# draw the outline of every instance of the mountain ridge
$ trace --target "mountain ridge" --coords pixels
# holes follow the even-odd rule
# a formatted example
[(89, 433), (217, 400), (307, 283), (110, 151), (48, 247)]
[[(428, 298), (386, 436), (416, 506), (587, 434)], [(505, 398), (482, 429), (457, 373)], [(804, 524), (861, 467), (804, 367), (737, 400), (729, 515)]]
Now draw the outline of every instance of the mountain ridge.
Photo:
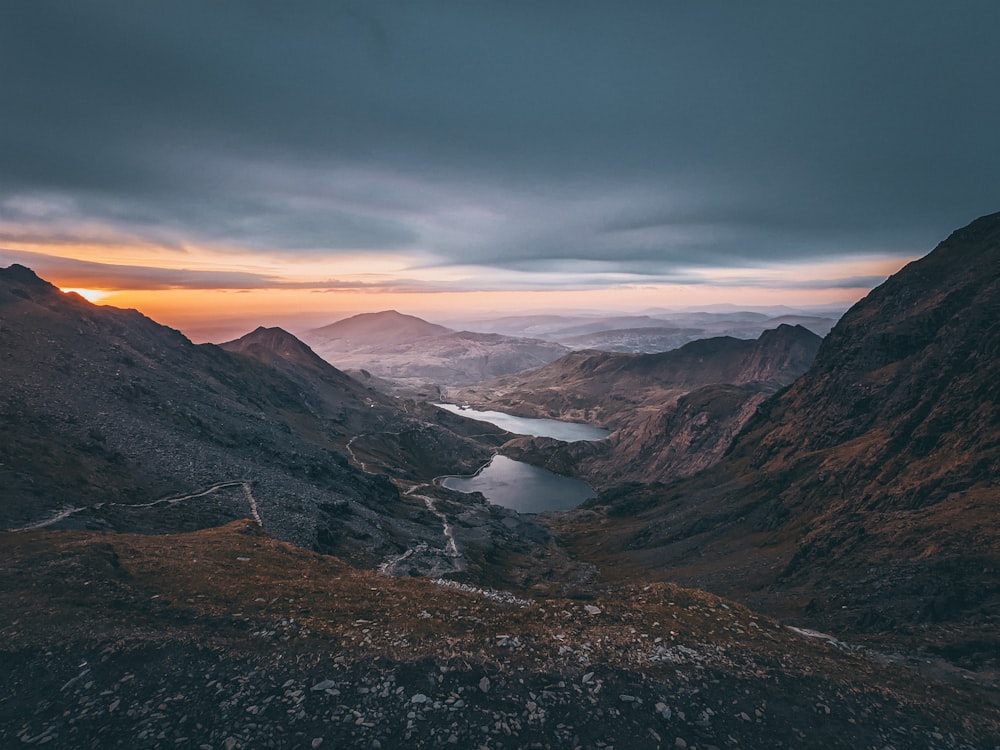
[[(994, 663), (1000, 591), (995, 571), (1000, 568), (998, 480), (1000, 469), (1000, 216), (992, 213), (953, 233), (927, 256), (908, 265), (850, 309), (820, 346), (814, 364), (796, 382), (761, 406), (719, 464), (696, 476), (661, 487), (628, 490), (603, 498), (617, 533), (604, 526), (602, 540), (646, 570), (751, 602), (787, 616), (809, 616), (843, 632), (877, 635), (893, 630), (926, 648), (944, 649), (967, 660)], [(590, 535), (577, 525), (574, 548), (583, 550)], [(958, 639), (948, 628), (962, 628)]]
[[(249, 516), (278, 538), (373, 567), (406, 555), (411, 570), (427, 573), (490, 569), (499, 580), (517, 564), (504, 562), (511, 554), (530, 559), (530, 545), (546, 546), (546, 531), (533, 522), (470, 497), (459, 512), (447, 491), (427, 486), (420, 495), (405, 494), (442, 473), (469, 473), (489, 459), (504, 432), (431, 407), (385, 396), (346, 376), (284, 330), (260, 328), (225, 346), (198, 344), (134, 311), (93, 305), (75, 294), (65, 294), (24, 267), (0, 271), (0, 445), (0, 527), (23, 529), (38, 527), (81, 528), (153, 533), (194, 530)], [(436, 504), (462, 515), (462, 527), (446, 536)], [(455, 553), (443, 551), (450, 539)]]

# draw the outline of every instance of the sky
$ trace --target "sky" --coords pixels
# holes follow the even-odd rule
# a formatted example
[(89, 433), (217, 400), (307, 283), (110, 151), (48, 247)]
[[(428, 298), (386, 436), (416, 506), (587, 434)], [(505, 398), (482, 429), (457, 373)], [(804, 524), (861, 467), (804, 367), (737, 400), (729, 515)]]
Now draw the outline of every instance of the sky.
[(424, 1), (96, 0), (87, 3), (7, 2), (0, 24), (0, 264), (22, 263), (57, 284), (197, 333), (286, 322), (319, 324), (358, 312), (394, 308), (439, 319), (462, 313), (510, 314), (554, 309), (631, 311), (721, 303), (801, 306), (851, 303), (961, 225), (1000, 208), (999, 2), (916, 0), (627, 2), (487, 0)]

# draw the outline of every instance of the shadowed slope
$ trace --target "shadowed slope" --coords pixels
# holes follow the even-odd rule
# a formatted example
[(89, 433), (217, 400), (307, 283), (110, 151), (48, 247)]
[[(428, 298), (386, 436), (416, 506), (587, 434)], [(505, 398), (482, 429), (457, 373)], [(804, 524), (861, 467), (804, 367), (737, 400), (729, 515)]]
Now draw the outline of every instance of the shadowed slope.
[[(616, 520), (601, 540), (642, 566), (664, 575), (763, 602), (779, 611), (802, 611), (842, 629), (908, 632), (921, 639), (946, 632), (934, 623), (961, 624), (969, 629), (964, 647), (958, 637), (950, 655), (971, 659), (996, 650), (996, 624), (1000, 609), (1000, 397), (1000, 214), (993, 214), (957, 231), (926, 257), (907, 266), (851, 309), (825, 340), (811, 369), (782, 394), (764, 404), (721, 464), (706, 473), (665, 488), (631, 491), (604, 498)], [(576, 543), (592, 538), (579, 519)]]

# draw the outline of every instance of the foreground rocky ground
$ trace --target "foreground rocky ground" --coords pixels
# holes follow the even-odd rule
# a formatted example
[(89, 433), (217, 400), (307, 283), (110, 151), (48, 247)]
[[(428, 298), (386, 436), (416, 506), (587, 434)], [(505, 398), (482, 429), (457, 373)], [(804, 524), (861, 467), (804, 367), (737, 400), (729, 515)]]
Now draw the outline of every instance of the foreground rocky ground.
[(0, 546), (0, 747), (43, 745), (53, 748), (215, 748), (459, 747), (732, 748), (741, 747), (1000, 748), (998, 694), (980, 685), (933, 683), (910, 669), (807, 634), (710, 595), (663, 584), (572, 590), (557, 598), (542, 586), (511, 594), (422, 579), (393, 579), (276, 541), (247, 520), (214, 529), (162, 536), (118, 535), (76, 531), (36, 531), (2, 535)]

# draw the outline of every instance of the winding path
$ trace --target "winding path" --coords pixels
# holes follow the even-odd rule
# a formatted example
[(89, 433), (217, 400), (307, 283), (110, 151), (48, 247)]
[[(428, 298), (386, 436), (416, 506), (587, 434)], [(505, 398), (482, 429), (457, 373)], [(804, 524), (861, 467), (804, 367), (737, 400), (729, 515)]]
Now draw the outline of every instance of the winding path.
[(423, 555), (442, 556), (453, 561), (460, 561), (462, 556), (458, 549), (452, 528), (445, 514), (437, 509), (434, 499), (426, 495), (416, 494), (416, 491), (429, 485), (423, 484), (417, 484), (404, 491), (404, 495), (422, 500), (427, 509), (441, 521), (445, 545), (443, 549), (432, 548), (425, 542), (421, 542), (399, 554), (386, 559), (379, 567), (380, 572), (386, 575), (393, 575), (396, 568), (399, 564), (417, 554)]
[(416, 485), (405, 491), (405, 495), (412, 496), (422, 500), (429, 511), (441, 520), (443, 535), (446, 541), (445, 549), (445, 553), (453, 557), (459, 557), (459, 553), (451, 525), (449, 523), (446, 515), (437, 509), (434, 499), (430, 497), (423, 495), (414, 494), (416, 490), (427, 485)]
[(263, 526), (256, 501), (251, 492), (250, 483), (246, 480), (232, 480), (216, 483), (198, 492), (185, 495), (164, 498), (146, 503), (137, 504), (121, 503), (99, 503), (89, 506), (63, 509), (47, 519), (21, 527), (7, 530), (11, 532), (17, 532), (41, 529), (52, 525), (76, 513), (88, 510), (96, 510), (105, 507), (145, 508), (160, 505), (172, 505), (187, 500), (204, 496), (228, 487), (241, 486), (252, 517), (259, 526)]

